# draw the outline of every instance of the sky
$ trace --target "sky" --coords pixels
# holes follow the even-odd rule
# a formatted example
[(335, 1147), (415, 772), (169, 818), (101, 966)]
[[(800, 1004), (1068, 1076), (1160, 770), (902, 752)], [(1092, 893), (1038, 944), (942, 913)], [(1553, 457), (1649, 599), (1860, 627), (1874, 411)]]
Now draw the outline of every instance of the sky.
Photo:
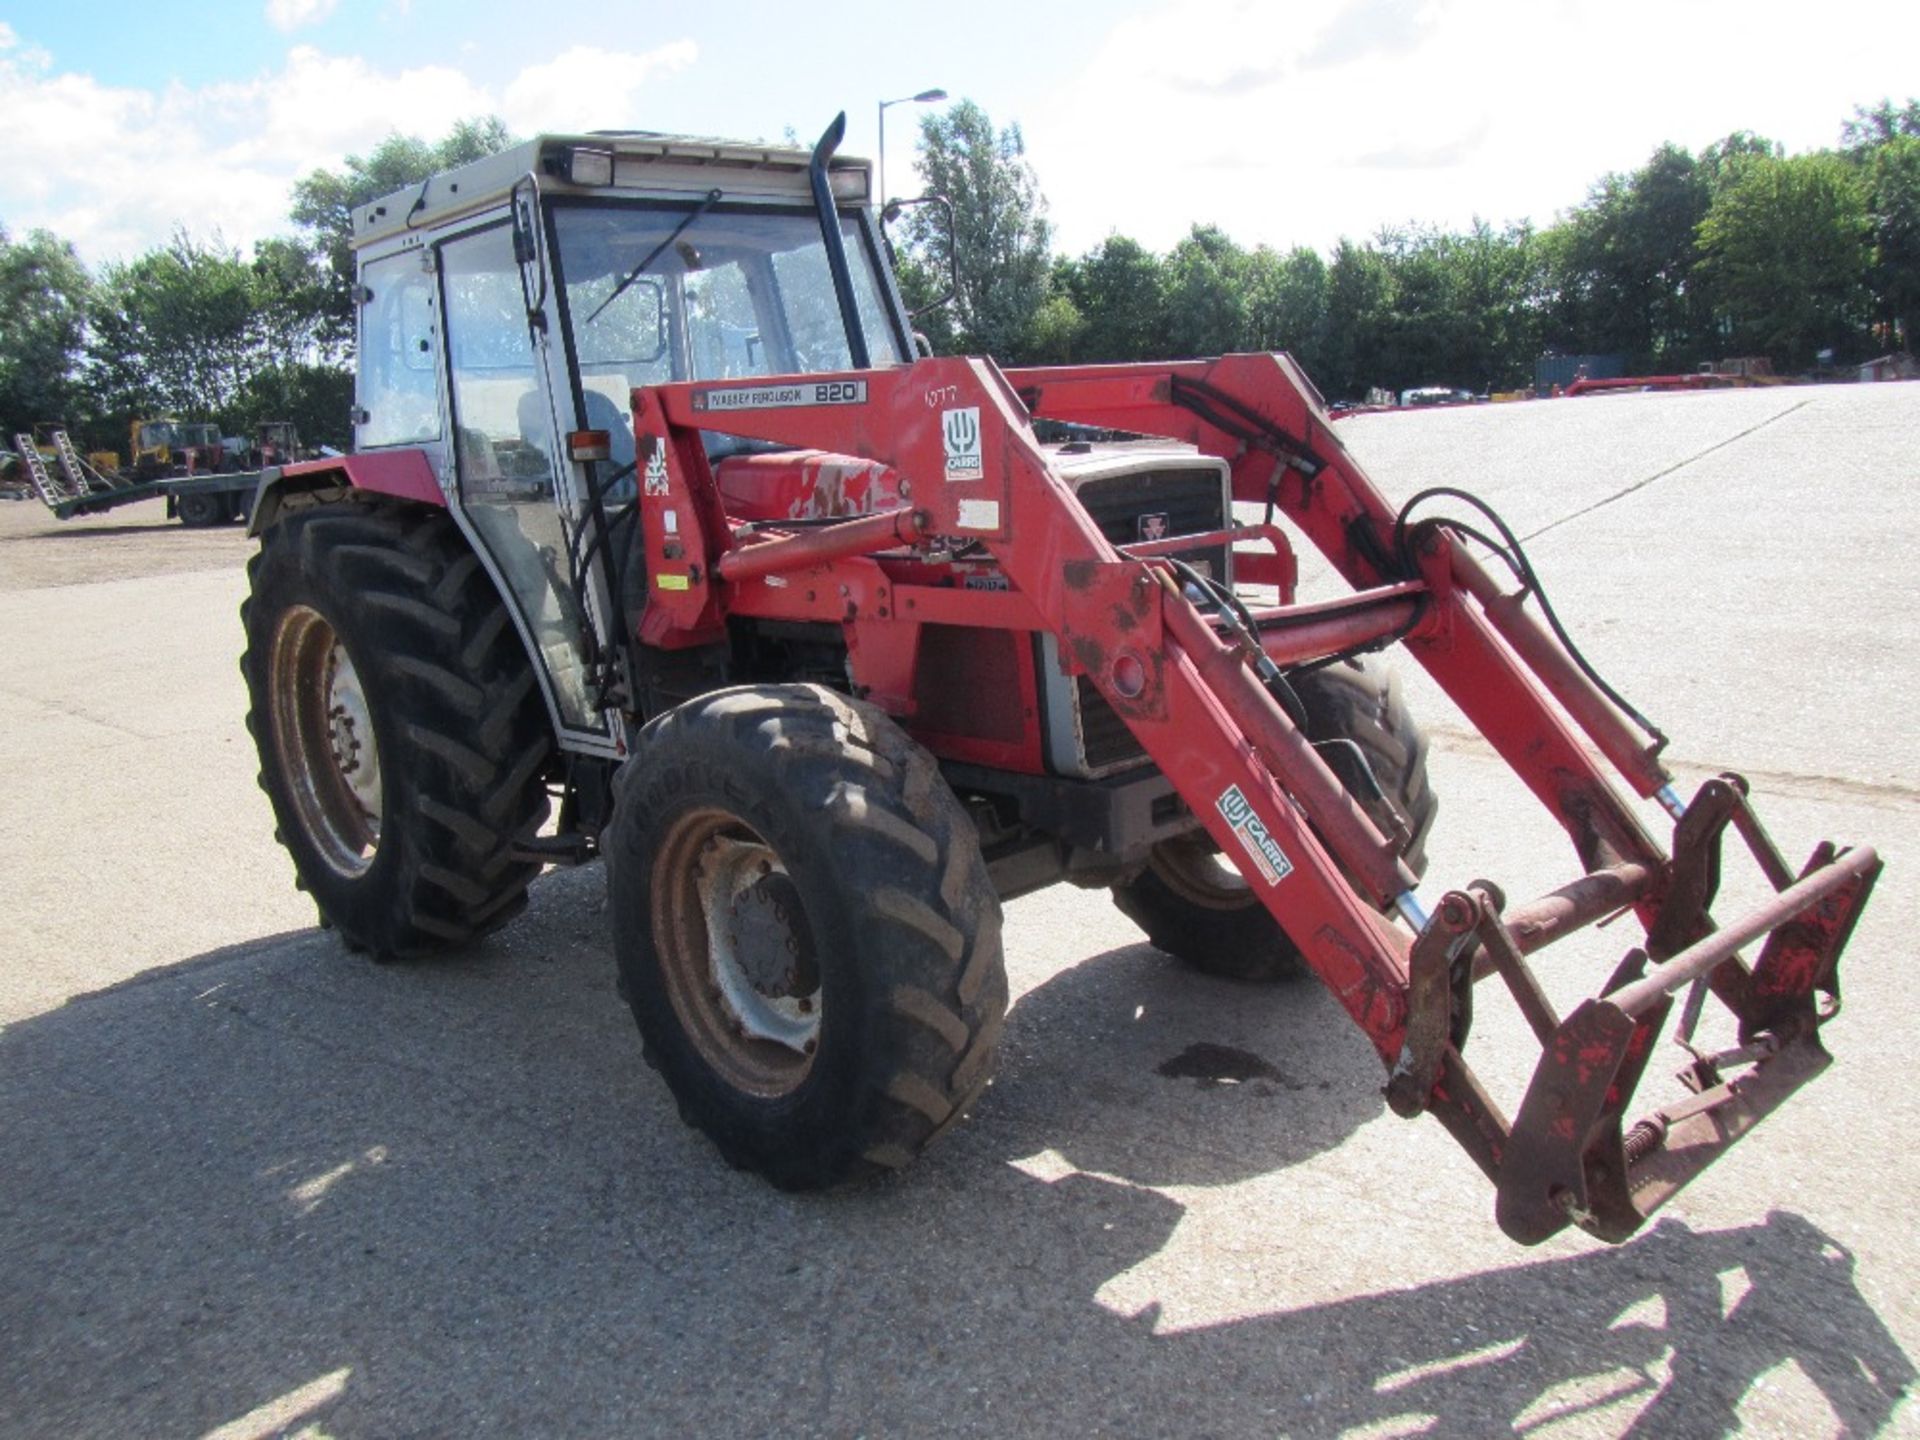
[[(810, 5), (751, 0), (696, 6), (581, 0), (210, 0), (188, 6), (147, 0), (0, 0), (0, 223), (14, 236), (42, 226), (73, 241), (91, 265), (136, 256), (180, 228), (241, 247), (286, 230), (292, 182), (398, 132), (437, 139), (459, 118), (498, 113), (516, 134), (630, 127), (776, 141), (789, 129), (810, 142), (844, 108), (850, 153), (875, 154), (877, 103), (936, 87), (978, 102), (999, 125), (1019, 124), (1063, 253), (1079, 254), (1116, 231), (1164, 251), (1198, 222), (1218, 224), (1241, 243), (1322, 248), (1397, 224), (1550, 223), (1606, 172), (1634, 169), (1664, 140), (1696, 150), (1738, 128), (1760, 132), (1796, 151), (1834, 144), (1854, 105), (1920, 95), (1920, 2), (1865, 0), (1839, 7), (1781, 0), (1046, 0)], [(917, 104), (887, 110), (888, 191), (913, 193)]]

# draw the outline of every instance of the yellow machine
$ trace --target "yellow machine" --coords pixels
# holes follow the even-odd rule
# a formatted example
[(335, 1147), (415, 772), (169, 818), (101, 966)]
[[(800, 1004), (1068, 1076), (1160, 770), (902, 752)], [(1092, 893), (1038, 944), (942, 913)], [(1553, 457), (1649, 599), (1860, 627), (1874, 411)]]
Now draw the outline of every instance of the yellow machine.
[(179, 422), (171, 417), (151, 420), (134, 420), (130, 426), (129, 468), (137, 479), (154, 478), (169, 471), (179, 462), (174, 452), (179, 444), (177, 429)]

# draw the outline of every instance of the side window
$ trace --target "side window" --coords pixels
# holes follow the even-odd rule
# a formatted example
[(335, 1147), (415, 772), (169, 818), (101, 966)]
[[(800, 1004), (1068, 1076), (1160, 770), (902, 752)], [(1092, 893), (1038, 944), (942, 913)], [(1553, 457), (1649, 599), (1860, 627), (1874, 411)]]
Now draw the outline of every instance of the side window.
[(423, 269), (419, 252), (409, 252), (366, 264), (360, 278), (372, 295), (361, 308), (359, 406), (368, 414), (356, 437), (362, 448), (420, 443), (439, 437), (438, 370), (433, 277)]

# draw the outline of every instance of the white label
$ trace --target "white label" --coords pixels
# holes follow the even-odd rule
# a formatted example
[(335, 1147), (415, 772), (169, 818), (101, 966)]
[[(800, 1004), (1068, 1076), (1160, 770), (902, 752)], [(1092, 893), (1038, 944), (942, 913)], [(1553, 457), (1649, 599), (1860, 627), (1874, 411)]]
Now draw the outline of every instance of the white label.
[(668, 495), (668, 477), (664, 453), (664, 442), (656, 441), (652, 452), (647, 459), (644, 477), (644, 493), (652, 498)]
[(665, 534), (672, 535), (678, 534), (678, 522), (677, 511), (670, 509), (665, 509), (662, 515)]
[(942, 426), (945, 455), (945, 477), (947, 481), (977, 480), (984, 477), (984, 468), (979, 407), (964, 407), (942, 411)]
[(1292, 872), (1293, 866), (1237, 785), (1230, 785), (1219, 797), (1216, 807), (1232, 828), (1248, 856), (1269, 885), (1276, 885)]
[(979, 499), (961, 499), (958, 504), (958, 524), (960, 528), (979, 531), (994, 532), (1000, 529), (1000, 504), (997, 500)]
[(720, 388), (695, 391), (691, 398), (692, 409), (698, 412), (854, 404), (865, 404), (868, 397), (867, 381), (859, 380), (834, 380), (791, 384)]

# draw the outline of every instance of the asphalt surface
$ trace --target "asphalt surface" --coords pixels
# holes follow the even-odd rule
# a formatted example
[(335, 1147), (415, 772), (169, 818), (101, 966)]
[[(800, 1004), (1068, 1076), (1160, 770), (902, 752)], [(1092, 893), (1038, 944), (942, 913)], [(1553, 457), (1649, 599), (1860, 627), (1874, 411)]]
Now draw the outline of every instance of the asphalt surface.
[[(1878, 844), (1889, 869), (1846, 957), (1846, 1010), (1828, 1031), (1839, 1062), (1621, 1248), (1570, 1235), (1522, 1250), (1495, 1229), (1489, 1187), (1436, 1124), (1387, 1113), (1370, 1050), (1317, 985), (1248, 988), (1186, 975), (1147, 946), (1101, 894), (1057, 889), (1009, 906), (1006, 941), (1014, 1001), (998, 1078), (968, 1120), (898, 1180), (841, 1195), (789, 1197), (728, 1169), (677, 1117), (615, 995), (598, 868), (547, 877), (524, 918), (464, 958), (377, 968), (315, 928), (257, 791), (236, 661), (247, 542), (236, 532), (182, 533), (152, 507), (61, 525), (30, 504), (0, 506), (0, 954), (0, 1437), (1059, 1433), (1133, 1435), (1917, 1435), (1916, 1133), (1913, 855), (1920, 851), (1920, 617), (1906, 590), (1919, 539), (1920, 385), (1605, 398), (1353, 419), (1342, 432), (1391, 494), (1447, 483), (1480, 492), (1524, 535), (1554, 599), (1592, 658), (1669, 731), (1683, 787), (1737, 767), (1791, 859), (1823, 837)], [(1442, 804), (1427, 892), (1488, 875), (1523, 896), (1571, 877), (1568, 847), (1479, 741), (1424, 687)], [(1519, 1022), (1485, 1004), (1468, 1055), (1515, 1099), (1530, 1056)], [(1554, 952), (1548, 982), (1566, 998), (1596, 987), (1629, 941), (1606, 930)], [(1755, 877), (1729, 867), (1728, 900), (1757, 896)]]

